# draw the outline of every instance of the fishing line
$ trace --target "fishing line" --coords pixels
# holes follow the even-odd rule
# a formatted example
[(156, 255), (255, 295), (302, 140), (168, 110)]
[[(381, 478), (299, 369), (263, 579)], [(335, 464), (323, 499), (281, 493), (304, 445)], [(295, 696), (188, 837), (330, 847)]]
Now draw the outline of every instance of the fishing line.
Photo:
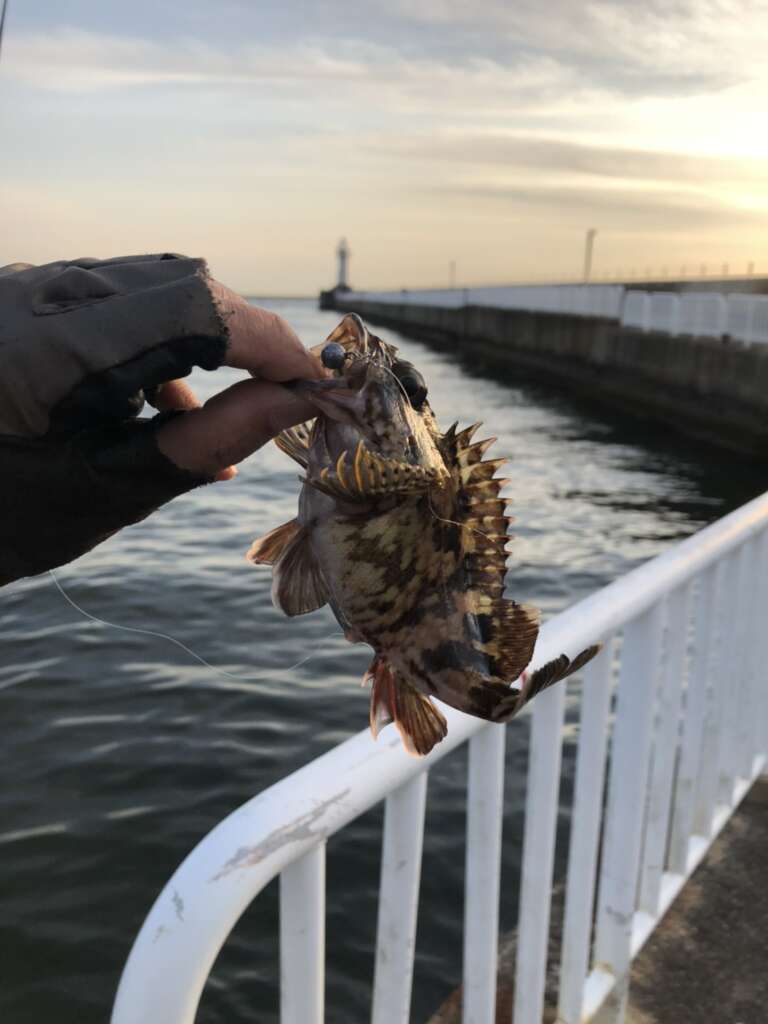
[[(263, 682), (263, 676), (239, 676), (213, 665), (183, 642), (175, 637), (161, 632), (142, 628), (127, 626), (108, 621), (92, 614), (84, 609), (65, 591), (53, 570), (48, 570), (49, 574), (60, 594), (71, 607), (87, 619), (101, 625), (124, 631), (148, 636), (169, 641), (182, 649), (202, 665), (217, 674), (235, 681)], [(318, 654), (320, 650), (315, 650), (292, 666), (280, 669), (267, 668), (262, 672), (274, 675), (290, 673), (296, 670)], [(327, 640), (335, 636), (343, 636), (344, 632), (336, 631), (323, 639)]]
[[(431, 487), (427, 492), (427, 497), (429, 509), (435, 519), (440, 522), (452, 525), (456, 525), (462, 529), (468, 529), (472, 532), (491, 540), (495, 539), (494, 535), (486, 533), (474, 527), (469, 526), (465, 523), (448, 519), (443, 517), (438, 514), (432, 505), (431, 498)], [(507, 533), (507, 541), (513, 538)]]
[(7, 6), (7, 0), (2, 0), (2, 7), (0, 10), (0, 56), (2, 53), (2, 45), (3, 33), (5, 22)]

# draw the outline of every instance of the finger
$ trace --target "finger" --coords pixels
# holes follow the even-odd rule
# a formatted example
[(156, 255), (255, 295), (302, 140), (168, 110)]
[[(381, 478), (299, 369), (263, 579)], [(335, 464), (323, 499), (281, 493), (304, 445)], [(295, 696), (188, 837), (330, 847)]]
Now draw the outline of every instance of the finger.
[(327, 374), (317, 355), (307, 351), (294, 331), (284, 319), (271, 311), (252, 306), (230, 289), (216, 281), (211, 281), (211, 290), (218, 308), (227, 325), (229, 339), (225, 361), (227, 365), (246, 370), (256, 377), (274, 381), (283, 381), (299, 378), (319, 379)]
[[(180, 411), (189, 411), (200, 408), (201, 404), (190, 385), (184, 379), (177, 379), (158, 386), (154, 393), (152, 404), (159, 411), (175, 410)], [(216, 473), (215, 481), (226, 481), (236, 476), (238, 471), (234, 466), (229, 466)]]
[(151, 403), (158, 411), (181, 410), (189, 410), (198, 408), (202, 405), (190, 386), (184, 379), (176, 379), (160, 385), (155, 389)]
[(317, 410), (309, 402), (275, 383), (256, 380), (246, 380), (237, 383), (211, 399), (201, 408), (175, 418), (159, 428), (157, 438), (159, 449), (180, 467), (202, 475), (211, 476), (241, 461), (287, 427), (317, 416)]

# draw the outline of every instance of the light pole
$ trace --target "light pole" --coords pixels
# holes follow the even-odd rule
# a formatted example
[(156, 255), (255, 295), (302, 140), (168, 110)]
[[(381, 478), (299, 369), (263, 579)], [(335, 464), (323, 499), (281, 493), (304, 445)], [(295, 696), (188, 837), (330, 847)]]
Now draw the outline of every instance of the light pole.
[(583, 278), (585, 282), (589, 282), (591, 276), (592, 260), (594, 242), (597, 232), (595, 228), (589, 228), (586, 234), (584, 258), (584, 269)]

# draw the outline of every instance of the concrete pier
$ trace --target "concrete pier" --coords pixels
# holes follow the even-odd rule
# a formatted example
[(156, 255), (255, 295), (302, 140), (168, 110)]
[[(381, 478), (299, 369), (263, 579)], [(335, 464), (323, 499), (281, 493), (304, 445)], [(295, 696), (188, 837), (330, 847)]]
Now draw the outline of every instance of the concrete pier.
[(539, 380), (551, 387), (581, 395), (595, 402), (667, 424), (677, 430), (751, 459), (768, 462), (768, 345), (749, 345), (727, 338), (702, 338), (647, 332), (624, 327), (614, 319), (474, 306), (447, 308), (409, 303), (361, 301), (351, 292), (324, 293), (324, 307), (356, 312), (369, 322), (389, 326), (437, 347), (463, 355), (491, 371)]
[[(631, 974), (626, 1024), (759, 1024), (768, 1018), (768, 989), (766, 925), (768, 910), (768, 775), (758, 780), (634, 962)], [(558, 959), (562, 936), (562, 889), (555, 889), (549, 947), (546, 1002), (543, 1024), (557, 1024)], [(502, 937), (498, 966), (496, 1024), (509, 1024), (512, 1010), (516, 935)], [(460, 1024), (462, 996), (458, 987), (430, 1019), (427, 1024)], [(610, 997), (593, 1024), (611, 1024), (614, 1007)]]

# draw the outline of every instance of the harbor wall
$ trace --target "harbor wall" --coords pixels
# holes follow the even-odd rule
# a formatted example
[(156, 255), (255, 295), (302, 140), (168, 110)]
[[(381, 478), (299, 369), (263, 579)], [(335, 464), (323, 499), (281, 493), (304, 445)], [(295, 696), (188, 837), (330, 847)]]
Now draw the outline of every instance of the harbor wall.
[(472, 306), (454, 309), (422, 305), (355, 301), (354, 293), (336, 295), (326, 306), (343, 312), (354, 311), (371, 323), (392, 327), (437, 347), (461, 354), (486, 369), (540, 380), (552, 387), (581, 395), (593, 401), (667, 424), (679, 431), (768, 464), (768, 345), (748, 345), (731, 340), (675, 336), (626, 328), (610, 319)]

